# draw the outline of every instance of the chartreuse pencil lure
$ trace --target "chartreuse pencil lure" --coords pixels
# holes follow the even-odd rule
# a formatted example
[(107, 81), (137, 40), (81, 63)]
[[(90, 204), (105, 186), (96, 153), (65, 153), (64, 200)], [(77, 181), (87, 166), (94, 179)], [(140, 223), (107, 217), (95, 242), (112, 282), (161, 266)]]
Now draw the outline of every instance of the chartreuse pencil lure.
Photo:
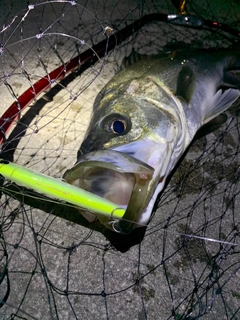
[(92, 212), (96, 214), (104, 215), (110, 217), (117, 219), (121, 219), (125, 213), (125, 209), (107, 200), (73, 185), (68, 184), (62, 180), (51, 177), (44, 174), (38, 173), (31, 170), (5, 160), (0, 159), (0, 174), (7, 179), (12, 181), (21, 186), (34, 190), (34, 191), (60, 201), (65, 201), (84, 210)]

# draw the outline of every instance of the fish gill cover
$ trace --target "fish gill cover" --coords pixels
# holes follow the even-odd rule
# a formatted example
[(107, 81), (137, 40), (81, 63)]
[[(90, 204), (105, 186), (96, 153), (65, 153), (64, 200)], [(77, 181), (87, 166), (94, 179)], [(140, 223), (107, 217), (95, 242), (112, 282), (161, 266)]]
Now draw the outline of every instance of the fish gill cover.
[[(238, 319), (240, 315), (239, 304), (240, 299), (239, 212), (240, 206), (239, 139), (239, 99), (230, 109), (198, 133), (185, 156), (177, 167), (163, 192), (157, 201), (153, 217), (145, 230), (137, 229), (127, 236), (119, 235), (105, 229), (99, 222), (88, 223), (73, 206), (56, 202), (1, 178), (0, 233), (0, 319), (7, 319), (165, 319)], [(78, 151), (91, 116), (92, 105), (97, 94), (121, 67), (122, 60), (134, 50), (138, 53), (152, 55), (163, 49), (227, 47), (236, 42), (238, 33), (240, 7), (236, 0), (228, 4), (223, 1), (180, 1), (182, 5), (165, 0), (159, 1), (55, 1), (1, 1), (0, 50), (0, 71), (1, 115), (14, 103), (17, 108), (1, 121), (1, 126), (13, 123), (8, 132), (1, 131), (2, 147), (1, 157), (33, 170), (58, 178), (76, 163)], [(130, 25), (142, 17), (155, 13), (160, 21), (152, 21), (137, 30), (135, 24), (126, 40), (118, 39), (117, 32)], [(33, 85), (44, 78), (47, 85), (40, 88)], [(69, 61), (76, 57), (73, 68), (69, 68)], [(19, 100), (28, 105), (22, 112)], [(175, 15), (185, 10), (191, 16)], [(103, 46), (99, 53), (97, 44), (102, 41)], [(116, 46), (111, 43), (115, 36)], [(81, 54), (88, 50), (88, 56)], [(57, 70), (52, 78), (50, 73)]]

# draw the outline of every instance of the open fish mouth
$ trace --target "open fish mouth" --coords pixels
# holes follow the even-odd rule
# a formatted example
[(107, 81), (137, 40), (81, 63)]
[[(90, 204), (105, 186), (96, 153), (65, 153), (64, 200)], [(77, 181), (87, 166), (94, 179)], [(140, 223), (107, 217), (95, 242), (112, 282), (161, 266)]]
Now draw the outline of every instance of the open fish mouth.
[(99, 220), (103, 222), (109, 228), (120, 233), (128, 233), (132, 231), (138, 223), (141, 215), (146, 205), (146, 197), (149, 191), (154, 171), (154, 168), (132, 156), (115, 150), (99, 150), (94, 152), (90, 152), (80, 158), (76, 165), (72, 168), (66, 171), (63, 176), (64, 180), (81, 188), (104, 198), (118, 205), (119, 207), (126, 208), (125, 213), (121, 220), (116, 220), (98, 216)]

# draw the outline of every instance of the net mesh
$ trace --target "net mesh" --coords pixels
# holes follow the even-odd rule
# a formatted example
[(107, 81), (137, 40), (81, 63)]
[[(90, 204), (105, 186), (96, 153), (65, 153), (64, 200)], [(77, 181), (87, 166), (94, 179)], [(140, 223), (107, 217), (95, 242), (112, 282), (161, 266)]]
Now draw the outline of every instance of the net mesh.
[[(128, 236), (122, 236), (105, 229), (97, 222), (90, 224), (71, 206), (54, 202), (5, 180), (1, 179), (0, 226), (0, 319), (176, 319), (236, 319), (240, 318), (239, 301), (240, 297), (239, 222), (240, 194), (239, 154), (239, 100), (223, 115), (219, 116), (213, 127), (200, 131), (183, 159), (174, 172), (167, 186), (157, 201), (155, 213), (145, 232), (136, 230)], [(76, 162), (77, 153), (90, 119), (94, 97), (121, 67), (122, 59), (134, 50), (142, 54), (154, 54), (166, 47), (226, 47), (235, 42), (236, 37), (223, 30), (176, 25), (162, 21), (153, 21), (117, 44), (113, 50), (108, 50), (110, 36), (145, 15), (153, 13), (175, 14), (177, 10), (174, 1), (111, 1), (107, 0), (83, 1), (55, 1), (2, 1), (0, 33), (0, 71), (1, 115), (28, 89), (32, 88), (34, 99), (24, 111), (20, 112), (3, 144), (1, 157), (42, 173), (58, 178)], [(239, 26), (240, 7), (237, 1), (228, 2), (203, 0), (199, 1), (187, 1), (186, 11), (199, 18), (217, 21), (237, 30)], [(77, 68), (61, 80), (52, 82), (50, 89), (34, 95), (34, 83), (46, 76), (61, 65), (67, 67), (69, 60), (89, 49), (97, 63), (84, 65), (80, 58)], [(99, 42), (106, 39), (101, 59), (94, 48)]]

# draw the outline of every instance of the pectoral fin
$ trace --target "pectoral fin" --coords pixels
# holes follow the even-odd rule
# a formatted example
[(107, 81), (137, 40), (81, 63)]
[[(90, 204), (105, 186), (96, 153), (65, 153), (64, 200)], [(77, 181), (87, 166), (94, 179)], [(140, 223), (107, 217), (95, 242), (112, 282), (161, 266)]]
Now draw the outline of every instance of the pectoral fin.
[(240, 94), (240, 90), (230, 88), (230, 89), (224, 91), (221, 89), (217, 91), (213, 98), (213, 100), (212, 104), (208, 109), (203, 120), (203, 124), (205, 124), (226, 110), (239, 98)]
[(192, 97), (192, 95), (195, 89), (195, 77), (192, 69), (188, 66), (183, 66), (178, 76), (177, 83), (177, 89), (176, 94), (177, 96), (181, 96), (184, 99), (189, 103)]

